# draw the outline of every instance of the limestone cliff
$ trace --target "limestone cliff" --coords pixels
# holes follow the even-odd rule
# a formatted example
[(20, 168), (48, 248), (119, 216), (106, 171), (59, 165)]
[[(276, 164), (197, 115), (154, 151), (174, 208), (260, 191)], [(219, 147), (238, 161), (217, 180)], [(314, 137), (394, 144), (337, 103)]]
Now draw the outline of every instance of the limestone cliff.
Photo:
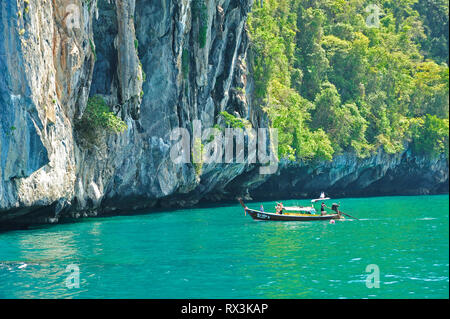
[[(368, 189), (371, 194), (400, 193), (402, 189), (386, 188), (397, 180), (409, 185), (407, 193), (430, 193), (448, 190), (448, 162), (444, 159), (420, 159), (407, 152), (393, 156), (381, 154), (360, 161), (349, 154), (338, 157), (333, 162), (310, 164), (282, 164), (277, 176), (259, 175), (256, 164), (205, 164), (200, 171), (192, 164), (175, 164), (170, 158), (170, 133), (176, 126), (192, 130), (193, 120), (200, 119), (204, 127), (211, 127), (223, 120), (219, 115), (222, 110), (248, 119), (255, 128), (267, 126), (267, 120), (260, 108), (252, 103), (252, 83), (247, 61), (248, 37), (246, 30), (246, 18), (253, 0), (2, 0), (0, 4), (0, 159), (0, 225), (56, 222), (63, 216), (77, 217), (109, 212), (125, 212), (162, 206), (190, 206), (201, 200), (217, 201), (243, 195), (258, 197), (286, 195), (304, 196), (319, 190), (334, 191), (338, 194), (361, 194)], [(96, 144), (86, 144), (76, 127), (84, 114), (89, 96), (101, 95), (111, 108), (127, 125), (127, 130), (120, 134), (101, 133)]]
[(345, 154), (336, 156), (332, 161), (324, 161), (312, 163), (294, 163), (282, 160), (278, 173), (258, 182), (257, 175), (253, 172), (241, 175), (227, 186), (238, 193), (245, 193), (254, 199), (276, 198), (280, 199), (301, 198), (314, 198), (322, 191), (333, 197), (361, 196), (400, 195), (423, 195), (448, 193), (449, 189), (448, 178), (448, 161), (444, 155), (433, 158), (415, 155), (405, 144), (405, 151), (395, 154), (388, 154), (381, 149), (374, 155), (363, 159), (357, 158), (355, 154)]

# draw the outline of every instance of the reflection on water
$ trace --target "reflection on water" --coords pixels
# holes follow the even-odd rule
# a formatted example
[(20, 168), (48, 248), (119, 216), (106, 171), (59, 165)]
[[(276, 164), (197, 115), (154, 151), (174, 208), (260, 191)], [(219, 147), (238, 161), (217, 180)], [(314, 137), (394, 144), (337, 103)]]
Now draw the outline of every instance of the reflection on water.
[[(13, 261), (4, 260), (2, 253), (0, 257), (0, 275), (2, 283), (6, 283), (12, 289), (13, 295), (0, 295), (3, 298), (46, 298), (54, 296), (61, 298), (71, 298), (83, 292), (83, 290), (71, 290), (66, 287), (64, 279), (70, 274), (66, 271), (66, 267), (71, 264), (83, 265), (100, 254), (102, 250), (101, 224), (100, 222), (84, 223), (84, 229), (83, 233), (78, 232), (69, 225), (64, 225), (32, 231), (17, 231), (15, 240), (8, 241), (7, 252), (12, 253), (18, 257)], [(4, 233), (3, 237), (8, 237), (15, 233)], [(5, 247), (0, 245), (0, 253)], [(4, 292), (8, 286), (2, 286)], [(87, 283), (83, 279), (80, 284)], [(8, 281), (9, 277), (16, 279)], [(14, 287), (21, 287), (15, 291)], [(2, 272), (3, 268), (7, 272)]]
[[(360, 221), (346, 220), (330, 224), (326, 222), (256, 222), (245, 216), (239, 205), (213, 209), (194, 209), (138, 216), (88, 219), (82, 222), (26, 231), (0, 233), (0, 298), (422, 298), (427, 297), (448, 298), (449, 263), (448, 258), (448, 196), (422, 196), (418, 197), (393, 197), (341, 200), (341, 208), (351, 208), (350, 214), (360, 217)], [(365, 284), (366, 276), (365, 269), (368, 264), (377, 264), (381, 272), (381, 289), (368, 289)], [(67, 277), (66, 266), (76, 264), (80, 269), (80, 289), (68, 289), (64, 283)], [(432, 202), (433, 211), (410, 210), (410, 207), (429, 207)], [(267, 207), (272, 207), (274, 203), (263, 203)], [(250, 204), (258, 208), (260, 203)]]

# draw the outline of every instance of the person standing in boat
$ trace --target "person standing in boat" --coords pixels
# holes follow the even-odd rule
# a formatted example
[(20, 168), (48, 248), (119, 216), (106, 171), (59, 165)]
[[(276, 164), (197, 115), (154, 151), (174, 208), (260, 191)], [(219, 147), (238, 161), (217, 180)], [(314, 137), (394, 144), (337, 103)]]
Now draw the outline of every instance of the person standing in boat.
[(325, 210), (325, 208), (328, 208), (329, 209), (325, 204), (323, 201), (321, 204), (321, 215), (325, 215), (327, 214)]

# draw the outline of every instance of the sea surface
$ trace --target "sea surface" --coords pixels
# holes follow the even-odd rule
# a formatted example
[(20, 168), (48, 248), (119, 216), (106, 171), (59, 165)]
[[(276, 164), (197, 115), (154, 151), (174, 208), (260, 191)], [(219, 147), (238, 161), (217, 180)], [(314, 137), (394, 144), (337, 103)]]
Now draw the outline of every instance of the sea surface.
[[(238, 204), (152, 213), (140, 215), (85, 219), (74, 223), (40, 227), (35, 229), (0, 233), (0, 298), (449, 298), (449, 195), (431, 196), (354, 198), (331, 200), (342, 203), (340, 209), (361, 219), (331, 222), (287, 222), (253, 221)], [(284, 206), (293, 204), (310, 205), (309, 200), (284, 201)], [(266, 211), (272, 210), (276, 202), (262, 202)], [(261, 202), (250, 202), (249, 208), (259, 208)]]

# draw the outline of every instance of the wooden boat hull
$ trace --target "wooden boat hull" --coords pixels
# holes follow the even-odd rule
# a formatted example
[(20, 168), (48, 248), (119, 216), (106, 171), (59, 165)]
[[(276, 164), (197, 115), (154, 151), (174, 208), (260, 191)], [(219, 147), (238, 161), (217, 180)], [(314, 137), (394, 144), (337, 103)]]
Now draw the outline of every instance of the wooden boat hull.
[(247, 208), (245, 208), (245, 212), (251, 216), (255, 220), (278, 221), (325, 221), (333, 219), (340, 219), (339, 214), (319, 215), (299, 215), (281, 214), (267, 213)]

